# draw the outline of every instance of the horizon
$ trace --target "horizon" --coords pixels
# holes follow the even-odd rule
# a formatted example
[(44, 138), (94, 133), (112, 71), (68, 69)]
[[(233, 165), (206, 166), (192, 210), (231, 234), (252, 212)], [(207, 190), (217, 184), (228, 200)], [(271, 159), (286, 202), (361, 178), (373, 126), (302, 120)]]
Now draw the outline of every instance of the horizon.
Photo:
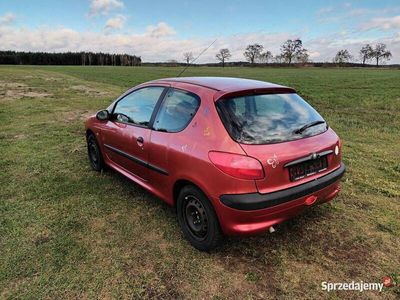
[(223, 1), (204, 1), (200, 3), (191, 3), (187, 1), (172, 1), (168, 3), (154, 1), (151, 5), (146, 3), (135, 3), (125, 0), (101, 0), (73, 1), (58, 3), (47, 0), (26, 2), (21, 0), (0, 3), (0, 50), (35, 52), (86, 52), (124, 53), (141, 57), (143, 63), (165, 62), (169, 60), (184, 61), (183, 52), (192, 52), (195, 57), (213, 41), (218, 40), (198, 59), (197, 64), (216, 63), (215, 55), (220, 48), (229, 48), (232, 56), (229, 62), (245, 61), (243, 53), (247, 44), (260, 43), (274, 55), (279, 54), (280, 45), (288, 39), (300, 38), (308, 51), (312, 62), (331, 62), (337, 51), (347, 48), (354, 57), (354, 62), (358, 61), (358, 52), (364, 44), (385, 43), (393, 56), (387, 65), (400, 64), (400, 3), (392, 0), (379, 1), (327, 1), (322, 4), (318, 1), (309, 1), (306, 5), (298, 1), (271, 4), (271, 1), (231, 1), (228, 5)]
[[(256, 62), (252, 64), (244, 59), (235, 61), (230, 60), (225, 62), (225, 67), (250, 67), (270, 65), (278, 65), (282, 67), (294, 67), (300, 65), (311, 65), (315, 64), (332, 65), (340, 65), (344, 66), (346, 65), (355, 66), (376, 67), (375, 59), (370, 59), (364, 64), (357, 60), (340, 63), (331, 61), (307, 61), (306, 63), (300, 62), (293, 62), (289, 64), (286, 62), (278, 62), (274, 61), (266, 62)], [(126, 55), (136, 57), (140, 59), (142, 58), (133, 54), (106, 52), (79, 52), (75, 51), (59, 52), (33, 51), (0, 50), (0, 54), (3, 52), (30, 53), (57, 54), (65, 54), (69, 53), (76, 54), (82, 53), (102, 54), (107, 55), (122, 56)], [(177, 67), (186, 67), (188, 62), (172, 60), (166, 61), (157, 61), (151, 62), (141, 61), (139, 65), (135, 65), (133, 66), (154, 65), (161, 65), (176, 64)], [(199, 63), (190, 61), (189, 66), (206, 66), (221, 65), (222, 61), (215, 61), (213, 62), (203, 62)], [(387, 61), (381, 60), (379, 66), (380, 67), (396, 67), (400, 65), (400, 63), (392, 63), (391, 60)], [(83, 66), (119, 67), (121, 65), (99, 64), (87, 64)], [(76, 64), (39, 64), (35, 63), (32, 65), (67, 66), (81, 66)], [(0, 63), (1, 64), (7, 65), (7, 63)], [(235, 64), (243, 64), (241, 65), (233, 65)], [(27, 65), (26, 63), (21, 65)], [(170, 68), (173, 65), (169, 65)]]

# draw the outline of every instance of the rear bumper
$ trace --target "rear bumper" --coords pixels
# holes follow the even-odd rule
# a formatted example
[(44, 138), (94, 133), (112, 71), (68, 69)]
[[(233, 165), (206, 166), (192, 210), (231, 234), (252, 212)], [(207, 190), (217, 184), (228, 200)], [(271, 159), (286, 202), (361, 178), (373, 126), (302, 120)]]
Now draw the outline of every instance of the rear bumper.
[(221, 195), (219, 199), (215, 199), (217, 214), (219, 215), (221, 226), (225, 234), (229, 235), (244, 234), (251, 234), (261, 232), (272, 226), (292, 217), (301, 212), (304, 208), (313, 204), (327, 202), (336, 196), (340, 190), (339, 181), (345, 172), (345, 167), (343, 163), (338, 169), (324, 176), (307, 183), (284, 190), (276, 192), (264, 194), (256, 193), (228, 195)]
[(240, 210), (257, 210), (272, 207), (304, 196), (322, 189), (339, 180), (345, 172), (345, 165), (341, 163), (341, 166), (336, 170), (324, 176), (298, 186), (280, 191), (265, 194), (255, 193), (246, 194), (224, 195), (220, 196), (220, 201), (228, 207)]

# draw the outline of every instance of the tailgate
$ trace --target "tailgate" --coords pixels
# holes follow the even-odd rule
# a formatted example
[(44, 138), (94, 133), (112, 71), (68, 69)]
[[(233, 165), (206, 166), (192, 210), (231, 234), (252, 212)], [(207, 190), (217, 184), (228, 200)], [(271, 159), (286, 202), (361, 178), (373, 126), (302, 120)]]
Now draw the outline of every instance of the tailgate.
[[(327, 174), (340, 166), (341, 158), (341, 153), (335, 155), (335, 148), (339, 143), (339, 139), (332, 129), (329, 128), (326, 132), (318, 135), (293, 141), (263, 145), (258, 145), (240, 144), (247, 155), (257, 158), (262, 164), (266, 175), (264, 179), (256, 181), (257, 188), (260, 193), (267, 193), (292, 187), (312, 180)], [(301, 176), (294, 176), (298, 170), (305, 170), (309, 171)], [(291, 168), (292, 174), (288, 173)]]

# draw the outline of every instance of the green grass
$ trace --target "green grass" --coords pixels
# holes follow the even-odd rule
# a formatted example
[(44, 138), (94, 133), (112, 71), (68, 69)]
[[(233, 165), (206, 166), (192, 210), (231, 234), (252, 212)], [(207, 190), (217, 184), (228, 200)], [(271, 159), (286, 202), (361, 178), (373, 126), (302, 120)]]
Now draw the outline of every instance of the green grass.
[(208, 254), (195, 251), (181, 236), (174, 211), (158, 199), (115, 172), (96, 173), (90, 169), (86, 155), (83, 121), (86, 116), (106, 106), (125, 89), (148, 80), (176, 75), (181, 68), (123, 67), (33, 67), (1, 66), (0, 74), (0, 298), (213, 298), (218, 299), (241, 298), (325, 298), (394, 299), (400, 296), (400, 287), (385, 288), (383, 294), (375, 292), (325, 292), (321, 290), (321, 281), (344, 282), (356, 281), (379, 282), (387, 275), (400, 279), (400, 71), (379, 69), (326, 69), (220, 68), (192, 67), (184, 75), (234, 76), (259, 79), (292, 86), (318, 110), (341, 137), (344, 143), (343, 154), (348, 171), (343, 181), (341, 195), (331, 203), (312, 208), (303, 214), (279, 226), (277, 233), (245, 238), (230, 238), (218, 252)]

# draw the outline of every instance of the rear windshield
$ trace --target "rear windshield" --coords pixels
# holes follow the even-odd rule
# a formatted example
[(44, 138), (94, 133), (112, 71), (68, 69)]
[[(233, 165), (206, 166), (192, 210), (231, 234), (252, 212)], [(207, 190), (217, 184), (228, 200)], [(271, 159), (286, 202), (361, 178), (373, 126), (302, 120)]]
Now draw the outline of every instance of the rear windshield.
[[(226, 99), (217, 100), (217, 109), (223, 123), (229, 133), (233, 139), (240, 143), (251, 144), (266, 144), (294, 140), (319, 134), (327, 130), (327, 125), (319, 114), (305, 101), (298, 95), (294, 93), (286, 94), (268, 94), (244, 96)], [(314, 124), (316, 122), (321, 124)]]

